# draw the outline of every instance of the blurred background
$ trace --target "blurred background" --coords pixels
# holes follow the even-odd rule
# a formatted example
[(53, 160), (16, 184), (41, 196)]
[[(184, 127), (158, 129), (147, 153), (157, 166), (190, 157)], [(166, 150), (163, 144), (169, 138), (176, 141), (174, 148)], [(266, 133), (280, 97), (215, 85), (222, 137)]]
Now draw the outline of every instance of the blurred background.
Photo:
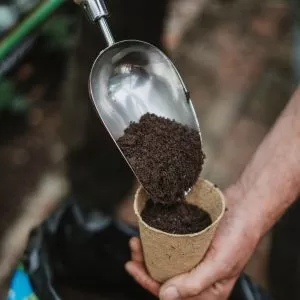
[[(70, 1), (56, 0), (7, 0), (0, 3), (0, 283), (8, 280), (25, 248), (30, 230), (41, 223), (68, 194), (74, 193), (88, 205), (107, 211), (111, 211), (110, 196), (119, 199), (127, 195), (133, 179), (93, 111), (88, 98), (87, 82), (89, 69), (97, 54), (104, 46), (101, 33), (82, 18), (82, 11)], [(295, 86), (291, 61), (292, 55), (292, 10), (287, 0), (186, 0), (154, 1), (108, 1), (108, 5), (112, 13), (110, 24), (117, 37), (135, 37), (150, 41), (164, 49), (173, 59), (190, 91), (202, 130), (206, 160), (203, 176), (224, 187), (235, 181), (289, 99)], [(269, 283), (269, 267), (272, 236), (272, 231), (260, 243), (246, 270), (256, 281), (274, 293)], [(145, 22), (140, 31), (131, 29), (137, 27), (138, 22)], [(163, 20), (163, 33), (160, 35), (160, 24)]]

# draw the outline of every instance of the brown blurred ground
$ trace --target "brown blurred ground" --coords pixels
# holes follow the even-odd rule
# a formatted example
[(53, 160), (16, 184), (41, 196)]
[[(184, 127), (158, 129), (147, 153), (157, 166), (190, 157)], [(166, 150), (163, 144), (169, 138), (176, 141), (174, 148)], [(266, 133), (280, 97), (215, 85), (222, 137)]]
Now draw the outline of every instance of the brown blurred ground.
[[(289, 9), (285, 1), (256, 1), (240, 0), (232, 1), (176, 0), (172, 9), (163, 41), (173, 57), (191, 93), (200, 121), (207, 159), (203, 176), (215, 182), (223, 188), (236, 179), (266, 133), (289, 98), (292, 88), (292, 75), (290, 63), (290, 24)], [(26, 243), (26, 235), (31, 228), (43, 220), (68, 191), (68, 181), (65, 176), (64, 167), (64, 146), (58, 133), (58, 128), (63, 121), (58, 114), (61, 105), (56, 102), (52, 106), (42, 102), (38, 109), (31, 111), (29, 128), (19, 137), (0, 145), (0, 162), (5, 168), (1, 176), (11, 176), (10, 184), (0, 189), (1, 204), (3, 215), (0, 229), (2, 240), (2, 246), (0, 256), (0, 283), (14, 266)], [(268, 261), (269, 237), (268, 235), (259, 246), (246, 270), (266, 287), (266, 266)], [(46, 97), (37, 88), (33, 93), (37, 97)], [(24, 141), (29, 141), (32, 136), (34, 141), (26, 146)], [(13, 201), (14, 205), (8, 205)]]

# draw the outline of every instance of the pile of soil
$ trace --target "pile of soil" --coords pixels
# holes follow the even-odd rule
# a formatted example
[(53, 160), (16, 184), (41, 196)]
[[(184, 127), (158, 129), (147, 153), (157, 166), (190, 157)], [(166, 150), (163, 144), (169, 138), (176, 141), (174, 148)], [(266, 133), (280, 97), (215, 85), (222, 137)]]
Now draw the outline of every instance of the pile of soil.
[(201, 171), (205, 156), (202, 151), (202, 147), (199, 132), (195, 130), (171, 120), (148, 113), (143, 115), (138, 123), (132, 122), (124, 132), (123, 136), (116, 141), (134, 169), (143, 186), (149, 195), (149, 198), (142, 212), (142, 217), (145, 222), (151, 226), (169, 233), (184, 234), (199, 232), (211, 224), (211, 219), (208, 213), (195, 206), (184, 201), (185, 192), (189, 190), (197, 180)]
[(176, 234), (187, 234), (199, 232), (207, 227), (212, 223), (211, 219), (209, 215), (206, 211), (202, 210), (197, 206), (186, 202), (177, 203), (173, 205), (168, 206), (161, 204), (155, 203), (149, 199), (146, 204), (141, 214), (142, 219), (150, 226), (156, 228), (165, 232)]
[(202, 150), (200, 136), (198, 131), (165, 118), (148, 113), (143, 115), (138, 123), (131, 123), (129, 127), (125, 130), (124, 135), (116, 141), (134, 169), (143, 186), (147, 191), (155, 203), (161, 203), (170, 204), (183, 201), (184, 197), (184, 192), (189, 190), (197, 180), (202, 168), (204, 157)]

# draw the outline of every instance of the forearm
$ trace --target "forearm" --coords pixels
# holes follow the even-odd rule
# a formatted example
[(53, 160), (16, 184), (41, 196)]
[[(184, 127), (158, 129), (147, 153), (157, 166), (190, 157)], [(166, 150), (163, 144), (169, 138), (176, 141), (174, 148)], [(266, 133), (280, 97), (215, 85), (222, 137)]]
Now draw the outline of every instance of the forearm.
[(287, 106), (270, 132), (259, 147), (251, 161), (247, 166), (235, 187), (238, 191), (239, 198), (232, 202), (233, 207), (237, 207), (241, 213), (243, 218), (254, 222), (250, 225), (259, 228), (255, 228), (261, 237), (296, 199), (300, 191), (300, 87)]

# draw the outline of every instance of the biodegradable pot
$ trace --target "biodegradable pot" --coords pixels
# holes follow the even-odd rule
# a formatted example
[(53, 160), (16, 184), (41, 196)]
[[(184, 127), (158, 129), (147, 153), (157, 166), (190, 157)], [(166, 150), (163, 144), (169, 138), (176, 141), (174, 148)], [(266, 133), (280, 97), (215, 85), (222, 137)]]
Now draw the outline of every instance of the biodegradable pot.
[(145, 262), (148, 271), (152, 278), (159, 282), (163, 282), (175, 276), (193, 269), (203, 258), (211, 242), (216, 229), (225, 211), (225, 200), (222, 192), (211, 183), (209, 181), (199, 178), (187, 196), (186, 201), (198, 206), (208, 212), (212, 220), (212, 224), (200, 232), (191, 234), (173, 234), (167, 233), (149, 226), (143, 220), (140, 215), (144, 207), (148, 197), (144, 189), (140, 186), (135, 195), (134, 207), (135, 213), (138, 218), (141, 240), (144, 254)]

